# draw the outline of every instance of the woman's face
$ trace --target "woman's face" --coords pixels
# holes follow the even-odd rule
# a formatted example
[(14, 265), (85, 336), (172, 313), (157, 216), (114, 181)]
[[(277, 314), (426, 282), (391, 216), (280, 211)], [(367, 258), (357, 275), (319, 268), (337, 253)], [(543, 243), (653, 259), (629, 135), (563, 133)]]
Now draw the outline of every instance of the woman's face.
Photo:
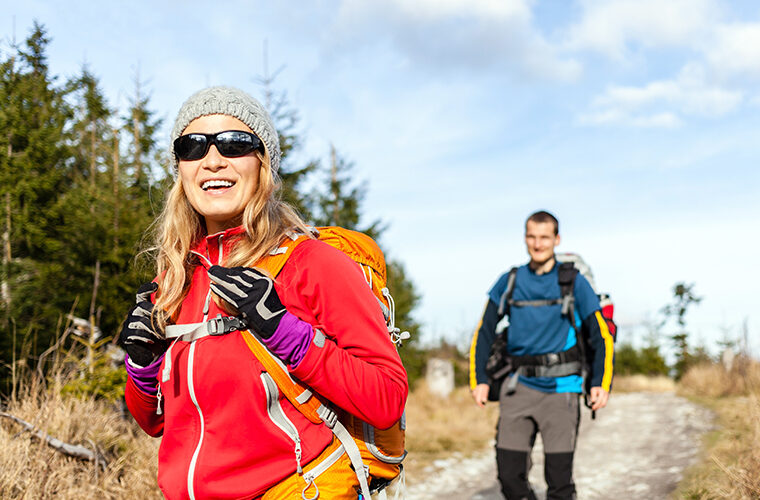
[[(221, 155), (215, 145), (211, 145), (206, 155), (198, 160), (179, 160), (179, 175), (188, 200), (195, 210), (204, 217), (208, 234), (213, 234), (240, 224), (243, 211), (254, 195), (258, 187), (261, 162), (254, 151), (242, 157), (229, 158)], [(199, 117), (192, 121), (183, 132), (183, 135), (191, 133), (205, 133), (210, 134), (230, 130), (253, 131), (242, 122), (232, 116), (216, 114)]]

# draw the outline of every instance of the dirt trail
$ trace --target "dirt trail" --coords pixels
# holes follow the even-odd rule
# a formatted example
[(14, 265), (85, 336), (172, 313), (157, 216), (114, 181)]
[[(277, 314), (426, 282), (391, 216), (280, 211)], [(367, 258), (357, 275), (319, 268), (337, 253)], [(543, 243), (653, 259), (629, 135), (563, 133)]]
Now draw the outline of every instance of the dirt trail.
[[(590, 420), (588, 410), (583, 410), (575, 462), (575, 479), (579, 499), (641, 498), (652, 499), (665, 499), (681, 479), (684, 469), (695, 461), (700, 445), (700, 436), (712, 428), (713, 415), (709, 411), (671, 393), (643, 393), (613, 394), (608, 407), (597, 413), (597, 420)], [(495, 500), (502, 499), (496, 479), (494, 452), (492, 448), (472, 457), (457, 457), (438, 461), (430, 468), (429, 481), (408, 486), (407, 500), (443, 499), (452, 500)], [(529, 475), (540, 500), (545, 498), (546, 488), (543, 478), (543, 450), (539, 439), (533, 453), (534, 465)]]

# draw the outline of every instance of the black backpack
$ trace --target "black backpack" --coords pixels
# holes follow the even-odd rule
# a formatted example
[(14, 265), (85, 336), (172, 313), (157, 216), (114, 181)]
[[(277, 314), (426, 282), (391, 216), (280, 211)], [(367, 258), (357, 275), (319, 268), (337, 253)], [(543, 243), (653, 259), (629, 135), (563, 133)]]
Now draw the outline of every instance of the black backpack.
[[(489, 400), (498, 401), (502, 385), (509, 376), (508, 393), (514, 392), (519, 375), (532, 377), (537, 376), (557, 377), (576, 374), (583, 378), (584, 399), (589, 407), (587, 398), (590, 380), (590, 361), (586, 355), (590, 350), (588, 336), (575, 317), (574, 281), (579, 272), (584, 275), (599, 298), (603, 316), (607, 323), (611, 334), (615, 339), (616, 327), (612, 317), (613, 305), (607, 294), (599, 294), (596, 290), (591, 270), (577, 254), (566, 253), (555, 255), (558, 262), (558, 280), (560, 288), (560, 297), (556, 299), (542, 300), (516, 301), (512, 299), (517, 270), (516, 266), (510, 270), (505, 290), (500, 298), (498, 313), (502, 319), (497, 326), (497, 333), (486, 364), (486, 373), (489, 378)], [(565, 351), (540, 355), (513, 356), (507, 352), (508, 338), (508, 320), (511, 307), (532, 307), (552, 305), (562, 304), (562, 313), (575, 326), (576, 336), (576, 345)]]

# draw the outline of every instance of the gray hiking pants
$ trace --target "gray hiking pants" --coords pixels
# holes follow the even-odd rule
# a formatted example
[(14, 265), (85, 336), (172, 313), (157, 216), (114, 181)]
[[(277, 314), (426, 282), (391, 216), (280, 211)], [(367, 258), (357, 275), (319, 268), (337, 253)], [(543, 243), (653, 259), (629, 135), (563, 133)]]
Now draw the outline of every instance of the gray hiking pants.
[(497, 429), (497, 461), (499, 477), (505, 497), (509, 499), (534, 498), (533, 493), (527, 480), (528, 472), (531, 466), (530, 455), (538, 432), (541, 433), (545, 456), (545, 477), (548, 485), (547, 499), (570, 499), (575, 497), (575, 489), (572, 477), (572, 463), (576, 443), (579, 420), (579, 395), (575, 393), (546, 393), (529, 388), (518, 382), (515, 393), (507, 395), (505, 382), (500, 395), (500, 414)]

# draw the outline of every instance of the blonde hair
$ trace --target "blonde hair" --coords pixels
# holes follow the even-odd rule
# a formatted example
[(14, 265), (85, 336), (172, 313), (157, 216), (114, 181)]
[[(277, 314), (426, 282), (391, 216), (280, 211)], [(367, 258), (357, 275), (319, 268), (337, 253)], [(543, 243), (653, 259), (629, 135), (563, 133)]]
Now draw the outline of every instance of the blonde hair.
[[(184, 191), (180, 177), (178, 176), (168, 195), (164, 208), (155, 223), (155, 242), (152, 250), (156, 253), (156, 270), (159, 289), (156, 298), (155, 311), (165, 311), (155, 319), (162, 327), (179, 312), (181, 304), (188, 292), (193, 270), (198, 263), (190, 250), (195, 243), (206, 234), (205, 223), (202, 216), (192, 207)], [(309, 234), (307, 227), (295, 210), (280, 198), (281, 181), (278, 175), (271, 170), (269, 156), (256, 152), (261, 163), (258, 189), (246, 206), (242, 215), (242, 226), (246, 229), (222, 264), (228, 267), (241, 266), (251, 266), (278, 244), (288, 231), (294, 230)]]

